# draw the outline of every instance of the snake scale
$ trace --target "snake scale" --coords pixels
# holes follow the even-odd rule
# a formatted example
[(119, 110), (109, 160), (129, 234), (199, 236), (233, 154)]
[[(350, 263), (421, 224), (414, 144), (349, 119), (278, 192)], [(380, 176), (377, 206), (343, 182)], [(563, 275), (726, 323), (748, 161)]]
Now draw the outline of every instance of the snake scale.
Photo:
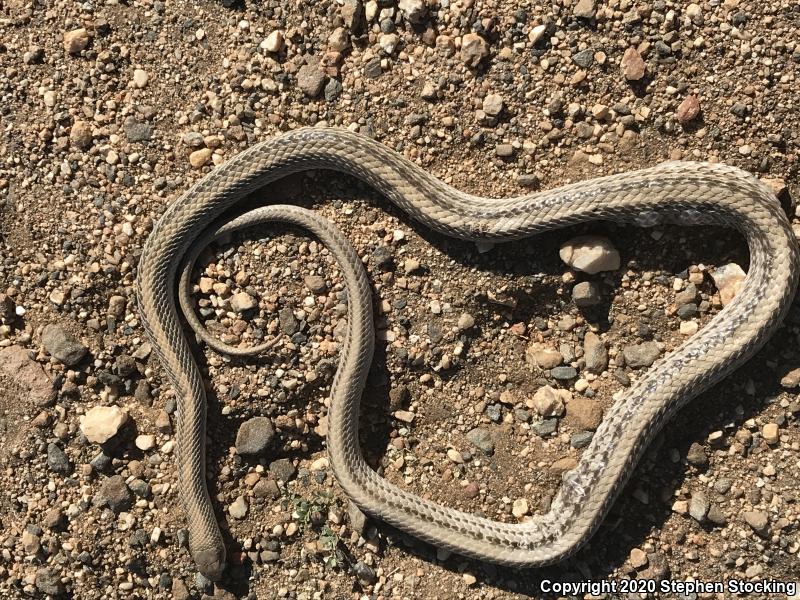
[[(592, 536), (656, 432), (682, 406), (734, 370), (755, 353), (777, 329), (791, 304), (798, 278), (798, 246), (786, 216), (772, 192), (748, 173), (727, 165), (693, 162), (674, 162), (507, 199), (488, 199), (459, 192), (375, 140), (340, 129), (306, 128), (286, 133), (249, 148), (205, 176), (168, 208), (149, 235), (138, 265), (137, 295), (143, 325), (177, 395), (176, 454), (179, 491), (187, 516), (190, 552), (200, 571), (210, 579), (219, 579), (225, 566), (225, 548), (206, 484), (206, 398), (203, 380), (180, 322), (176, 297), (186, 304), (186, 288), (175, 289), (185, 258), (216, 236), (254, 222), (285, 221), (308, 229), (324, 243), (342, 266), (348, 297), (347, 329), (331, 391), (327, 445), (331, 468), (342, 489), (362, 510), (432, 544), (466, 556), (510, 566), (525, 567), (548, 565), (570, 556)], [(725, 226), (741, 232), (749, 247), (750, 265), (742, 290), (707, 325), (672, 352), (661, 358), (610, 408), (575, 468), (567, 472), (548, 512), (521, 523), (503, 523), (438, 505), (387, 482), (367, 465), (358, 443), (359, 402), (373, 354), (374, 336), (370, 286), (358, 255), (331, 223), (309, 211), (295, 206), (266, 206), (225, 225), (224, 215), (249, 193), (286, 175), (312, 169), (341, 171), (367, 183), (418, 222), (445, 235), (466, 240), (503, 242), (583, 222), (601, 220), (645, 226), (664, 224)]]

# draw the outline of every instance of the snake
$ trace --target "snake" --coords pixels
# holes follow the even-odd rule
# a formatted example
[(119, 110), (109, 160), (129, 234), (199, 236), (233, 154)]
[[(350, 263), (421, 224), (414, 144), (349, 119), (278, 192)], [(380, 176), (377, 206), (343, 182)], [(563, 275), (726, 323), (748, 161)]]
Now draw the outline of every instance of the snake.
[[(136, 293), (142, 325), (176, 396), (175, 453), (178, 491), (186, 517), (190, 554), (200, 574), (217, 581), (226, 567), (226, 548), (209, 494), (206, 476), (206, 390), (178, 309), (200, 330), (189, 299), (189, 271), (202, 245), (237, 229), (258, 223), (281, 222), (307, 230), (325, 246), (340, 266), (347, 296), (346, 328), (329, 394), (327, 450), (330, 469), (345, 495), (365, 513), (426, 542), (456, 554), (509, 567), (532, 568), (554, 564), (573, 555), (593, 536), (655, 435), (679, 409), (749, 360), (779, 328), (793, 300), (798, 279), (800, 254), (790, 222), (778, 199), (764, 183), (738, 167), (709, 162), (672, 161), (503, 199), (478, 197), (455, 189), (378, 140), (346, 129), (305, 126), (262, 141), (214, 168), (166, 208), (149, 233), (138, 262)], [(444, 506), (388, 482), (366, 462), (359, 444), (358, 426), (361, 397), (372, 359), (375, 340), (370, 283), (360, 256), (336, 226), (315, 212), (293, 204), (268, 204), (242, 215), (243, 200), (261, 188), (288, 175), (309, 170), (341, 172), (362, 181), (419, 224), (447, 237), (478, 242), (506, 242), (573, 225), (601, 221), (644, 227), (664, 225), (725, 227), (739, 233), (749, 247), (749, 266), (739, 292), (704, 327), (655, 362), (615, 399), (574, 468), (565, 472), (547, 510), (516, 522), (504, 522)], [(217, 342), (215, 347), (236, 353), (236, 349)], [(213, 345), (207, 332), (200, 336)]]

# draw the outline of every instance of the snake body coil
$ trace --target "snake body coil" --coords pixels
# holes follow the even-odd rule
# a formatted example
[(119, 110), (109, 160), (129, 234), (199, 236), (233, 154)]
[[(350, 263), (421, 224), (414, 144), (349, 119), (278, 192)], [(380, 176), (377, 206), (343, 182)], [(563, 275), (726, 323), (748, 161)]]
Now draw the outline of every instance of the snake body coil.
[[(179, 491), (187, 514), (191, 553), (202, 574), (217, 580), (225, 565), (225, 550), (205, 482), (206, 400), (203, 381), (178, 318), (175, 282), (184, 256), (199, 236), (204, 240), (253, 221), (282, 220), (308, 228), (325, 243), (342, 266), (349, 297), (347, 330), (331, 392), (328, 445), (331, 468), (346, 494), (366, 512), (435, 545), (468, 556), (510, 566), (538, 566), (556, 562), (575, 552), (594, 533), (652, 437), (679, 408), (731, 372), (756, 352), (775, 331), (789, 308), (798, 279), (798, 247), (784, 212), (769, 190), (746, 172), (720, 164), (674, 162), (639, 171), (595, 179), (521, 197), (497, 200), (476, 197), (457, 191), (374, 140), (341, 130), (315, 128), (296, 130), (254, 146), (211, 172), (169, 207), (149, 236), (138, 266), (138, 300), (144, 328), (174, 388), (178, 402), (176, 436)], [(247, 194), (286, 175), (311, 169), (332, 169), (362, 179), (419, 222), (446, 235), (467, 240), (507, 241), (586, 221), (603, 220), (647, 226), (670, 223), (685, 225), (721, 225), (740, 231), (750, 247), (750, 267), (742, 290), (710, 323), (673, 352), (657, 361), (609, 410), (574, 470), (567, 472), (548, 513), (519, 524), (497, 522), (435, 504), (396, 487), (377, 475), (364, 461), (358, 443), (358, 418), (360, 398), (372, 357), (374, 338), (369, 284), (358, 256), (332, 224), (299, 207), (270, 206), (225, 226), (208, 228)]]

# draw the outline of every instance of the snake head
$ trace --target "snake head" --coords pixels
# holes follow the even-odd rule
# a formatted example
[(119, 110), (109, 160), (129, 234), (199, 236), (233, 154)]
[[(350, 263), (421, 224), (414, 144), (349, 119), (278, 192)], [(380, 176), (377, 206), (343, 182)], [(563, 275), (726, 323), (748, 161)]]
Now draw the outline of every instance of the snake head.
[(226, 555), (224, 547), (217, 549), (191, 550), (191, 554), (201, 574), (211, 581), (218, 581), (221, 577), (226, 565)]

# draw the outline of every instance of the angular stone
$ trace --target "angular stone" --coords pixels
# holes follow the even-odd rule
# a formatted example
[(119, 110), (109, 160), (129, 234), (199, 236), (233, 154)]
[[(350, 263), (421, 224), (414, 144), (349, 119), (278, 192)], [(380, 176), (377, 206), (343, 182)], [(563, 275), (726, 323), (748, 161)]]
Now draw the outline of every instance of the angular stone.
[(10, 380), (28, 394), (23, 394), (21, 400), (31, 401), (38, 406), (45, 406), (50, 404), (54, 401), (56, 393), (51, 380), (39, 363), (31, 359), (25, 349), (15, 345), (0, 348), (0, 372), (4, 373)]
[(762, 431), (762, 435), (764, 439), (768, 444), (773, 445), (777, 444), (780, 441), (779, 428), (778, 424), (774, 423), (768, 423), (763, 426)]
[(63, 48), (70, 54), (78, 54), (86, 48), (90, 42), (91, 36), (86, 28), (78, 28), (65, 33), (63, 40)]
[(608, 353), (605, 344), (598, 335), (591, 331), (586, 333), (584, 340), (584, 359), (587, 370), (595, 374), (600, 374), (608, 367)]
[(709, 461), (708, 456), (703, 446), (695, 442), (690, 447), (687, 453), (687, 462), (692, 465), (698, 467), (704, 467), (708, 465)]
[(474, 428), (467, 433), (466, 436), (467, 440), (487, 455), (493, 454), (494, 450), (494, 443), (489, 432), (485, 429), (481, 428)]
[(88, 441), (101, 444), (105, 443), (118, 433), (118, 432), (128, 419), (128, 414), (117, 406), (98, 406), (93, 408), (80, 418), (80, 427), (82, 432)]
[(254, 417), (242, 423), (237, 433), (236, 440), (236, 450), (239, 455), (263, 455), (273, 442), (275, 437), (275, 429), (270, 419), (266, 417)]
[(399, 0), (398, 4), (398, 8), (401, 12), (407, 21), (413, 24), (418, 25), (423, 23), (427, 15), (427, 6), (423, 0)]
[(690, 516), (700, 523), (704, 522), (710, 508), (710, 504), (708, 499), (703, 492), (695, 492), (692, 496), (688, 508)]
[(499, 115), (503, 109), (504, 105), (504, 101), (502, 96), (498, 94), (487, 94), (483, 101), (482, 106), (483, 111), (488, 115), (492, 117), (495, 117)]
[(72, 465), (63, 450), (57, 445), (57, 444), (49, 443), (47, 449), (47, 463), (50, 469), (58, 473), (66, 475), (70, 473), (72, 469)]
[(734, 263), (729, 263), (719, 267), (710, 273), (720, 295), (720, 300), (723, 306), (725, 306), (730, 303), (743, 286), (746, 274), (738, 264)]
[(624, 76), (629, 81), (636, 81), (640, 80), (644, 77), (646, 70), (646, 65), (640, 53), (634, 47), (630, 47), (624, 52), (621, 64)]
[(598, 287), (593, 282), (585, 281), (575, 285), (572, 291), (572, 298), (576, 305), (581, 308), (587, 308), (599, 304), (602, 299)]
[(594, 274), (604, 271), (614, 271), (620, 268), (620, 257), (618, 252), (607, 238), (592, 235), (574, 237), (562, 245), (559, 252), (560, 258), (568, 265), (573, 268), (590, 274)]
[(129, 142), (141, 142), (151, 140), (153, 133), (153, 128), (150, 124), (141, 122), (131, 115), (125, 119), (123, 126), (123, 130)]
[(563, 415), (565, 410), (563, 400), (557, 390), (547, 385), (538, 389), (535, 393), (532, 400), (532, 406), (542, 417), (559, 417)]
[(88, 350), (82, 343), (69, 332), (58, 324), (51, 324), (44, 327), (42, 334), (42, 343), (49, 354), (67, 366), (73, 366), (80, 362), (83, 357), (87, 354)]
[(562, 363), (563, 359), (561, 353), (557, 350), (536, 342), (528, 346), (526, 350), (526, 361), (529, 365), (538, 367), (539, 369), (548, 370), (558, 366)]
[(525, 498), (521, 498), (514, 501), (512, 505), (512, 515), (517, 518), (521, 518), (529, 513), (529, 506), (527, 501)]
[(87, 150), (91, 145), (93, 140), (92, 127), (87, 121), (77, 120), (73, 124), (70, 133), (70, 143), (74, 146), (82, 150)]
[(273, 476), (280, 481), (286, 482), (292, 479), (296, 473), (296, 469), (291, 460), (287, 458), (283, 458), (274, 461), (269, 465), (269, 469)]
[(63, 596), (66, 592), (66, 586), (62, 583), (61, 578), (57, 571), (48, 567), (41, 567), (35, 572), (34, 583), (35, 587), (43, 594), (56, 597)]
[(307, 288), (313, 293), (319, 295), (326, 293), (327, 289), (327, 285), (324, 277), (317, 275), (309, 275), (304, 278), (304, 283)]
[(322, 90), (325, 83), (325, 75), (316, 64), (307, 64), (300, 67), (297, 73), (297, 80), (298, 86), (305, 95), (311, 98), (317, 97)]
[(661, 352), (656, 342), (651, 341), (636, 345), (626, 346), (623, 350), (624, 357), (627, 365), (634, 368), (649, 367), (657, 360)]
[(284, 33), (280, 30), (274, 30), (261, 42), (261, 47), (267, 51), (273, 53), (280, 52), (284, 46)]
[(539, 423), (534, 424), (531, 428), (534, 433), (540, 437), (545, 438), (555, 433), (558, 428), (558, 418), (549, 418), (551, 419), (546, 419)]
[(762, 511), (746, 511), (742, 515), (746, 523), (760, 536), (765, 536), (768, 534), (769, 522), (768, 515)]
[(573, 9), (573, 15), (578, 18), (591, 19), (595, 18), (596, 8), (595, 0), (579, 0)]
[(559, 366), (554, 368), (550, 372), (551, 376), (555, 379), (564, 381), (576, 378), (578, 374), (576, 368), (569, 366)]
[(471, 67), (477, 67), (483, 59), (487, 57), (489, 53), (489, 48), (487, 42), (479, 35), (475, 33), (469, 33), (464, 35), (462, 39), (461, 54), (460, 54), (462, 62)]
[(102, 506), (108, 505), (114, 513), (118, 514), (131, 508), (133, 501), (133, 496), (124, 479), (121, 475), (114, 475), (103, 480), (99, 490), (94, 499), (95, 505)]
[(234, 502), (228, 507), (228, 511), (231, 516), (236, 519), (244, 519), (247, 514), (248, 508), (248, 504), (246, 500), (243, 496), (238, 496)]
[(251, 295), (245, 292), (239, 292), (230, 297), (230, 302), (231, 308), (236, 312), (240, 313), (248, 311), (257, 307), (258, 303)]

